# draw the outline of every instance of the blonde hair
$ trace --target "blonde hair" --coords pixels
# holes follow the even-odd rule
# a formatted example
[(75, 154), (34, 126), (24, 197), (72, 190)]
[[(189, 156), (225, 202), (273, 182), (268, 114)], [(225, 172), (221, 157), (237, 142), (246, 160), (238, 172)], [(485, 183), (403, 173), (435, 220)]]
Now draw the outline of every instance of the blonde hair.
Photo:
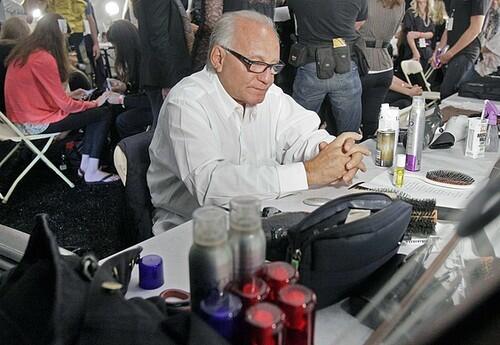
[[(428, 19), (432, 19), (430, 20), (434, 21), (435, 13), (435, 4), (434, 0), (427, 0), (426, 14), (427, 18)], [(419, 13), (416, 0), (412, 0), (410, 4), (410, 8), (414, 11), (416, 17), (420, 17), (420, 13)]]
[(444, 1), (442, 0), (436, 0), (436, 1), (434, 5), (434, 15), (432, 19), (435, 24), (440, 25), (444, 23), (448, 17), (446, 10)]

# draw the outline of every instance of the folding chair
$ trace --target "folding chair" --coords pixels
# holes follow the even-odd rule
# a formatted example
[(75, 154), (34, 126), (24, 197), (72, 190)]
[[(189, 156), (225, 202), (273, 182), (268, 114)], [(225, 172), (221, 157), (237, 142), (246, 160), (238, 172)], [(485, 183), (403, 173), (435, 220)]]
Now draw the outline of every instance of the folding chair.
[(413, 60), (405, 60), (401, 62), (401, 68), (403, 72), (408, 83), (412, 84), (411, 80), (410, 80), (409, 76), (415, 74), (420, 75), (423, 81), (424, 85), (423, 89), (424, 89), (422, 96), (427, 100), (431, 100), (431, 102), (426, 105), (426, 109), (431, 108), (440, 98), (440, 93), (438, 92), (431, 91), (430, 84), (427, 80), (427, 76), (424, 74), (423, 69), (419, 61)]
[[(73, 189), (74, 185), (45, 155), (44, 155), (52, 143), (55, 137), (61, 133), (53, 133), (33, 135), (24, 135), (4, 114), (0, 112), (0, 141), (12, 141), (16, 143), (15, 147), (0, 161), (0, 167), (16, 152), (23, 142), (36, 156), (35, 157), (14, 181), (4, 197), (0, 192), (0, 198), (4, 204), (7, 202), (17, 185), (20, 181), (39, 160), (41, 160), (58, 175)], [(42, 150), (39, 150), (32, 142), (33, 140), (48, 139)]]

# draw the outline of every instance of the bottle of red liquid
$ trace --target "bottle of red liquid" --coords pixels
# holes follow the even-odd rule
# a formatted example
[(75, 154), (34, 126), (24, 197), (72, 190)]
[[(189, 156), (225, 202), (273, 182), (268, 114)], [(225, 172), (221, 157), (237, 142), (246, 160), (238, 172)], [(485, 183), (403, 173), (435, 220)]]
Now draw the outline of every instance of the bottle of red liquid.
[(282, 262), (278, 261), (265, 264), (261, 271), (261, 275), (264, 280), (270, 287), (270, 291), (266, 301), (272, 302), (276, 302), (278, 297), (278, 292), (284, 287), (291, 284), (295, 284), (299, 278), (299, 274), (297, 270), (290, 264), (286, 262)]
[(276, 306), (272, 304), (264, 302), (253, 306), (247, 310), (245, 318), (246, 335), (245, 344), (250, 345), (283, 345), (283, 329), (285, 317), (284, 313)]
[(243, 305), (243, 311), (245, 311), (250, 307), (265, 300), (269, 294), (270, 288), (263, 279), (257, 277), (253, 277), (237, 282), (237, 281), (230, 284), (229, 289), (230, 291), (240, 298)]
[(295, 285), (289, 285), (281, 289), (278, 294), (278, 304), (281, 309), (286, 315), (285, 326), (285, 341), (287, 345), (314, 345), (314, 330), (315, 314), (316, 296), (312, 290), (302, 285), (297, 284)]

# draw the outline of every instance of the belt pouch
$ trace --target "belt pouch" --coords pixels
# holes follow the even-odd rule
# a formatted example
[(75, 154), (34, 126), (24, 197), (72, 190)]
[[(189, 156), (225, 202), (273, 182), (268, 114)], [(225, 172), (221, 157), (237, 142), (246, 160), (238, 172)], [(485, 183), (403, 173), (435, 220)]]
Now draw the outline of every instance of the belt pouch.
[(335, 62), (333, 52), (333, 47), (329, 46), (325, 47), (317, 48), (315, 53), (317, 77), (320, 79), (327, 79), (331, 78), (334, 74), (335, 70)]
[(342, 74), (350, 72), (352, 68), (351, 63), (351, 59), (349, 46), (347, 44), (346, 46), (338, 47), (334, 47), (333, 50), (333, 55), (335, 63), (335, 72), (338, 74)]
[(298, 42), (297, 42), (292, 45), (290, 49), (290, 53), (288, 61), (291, 66), (295, 67), (299, 67), (305, 64), (306, 64), (307, 56), (307, 46)]

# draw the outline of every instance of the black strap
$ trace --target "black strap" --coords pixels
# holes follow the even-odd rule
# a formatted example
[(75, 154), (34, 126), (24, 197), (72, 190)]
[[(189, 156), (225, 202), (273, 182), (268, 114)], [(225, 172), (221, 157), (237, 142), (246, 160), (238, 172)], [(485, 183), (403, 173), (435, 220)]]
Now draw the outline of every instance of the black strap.
[(372, 40), (374, 41), (366, 41), (366, 47), (369, 48), (387, 48), (390, 44), (390, 42), (377, 40)]

